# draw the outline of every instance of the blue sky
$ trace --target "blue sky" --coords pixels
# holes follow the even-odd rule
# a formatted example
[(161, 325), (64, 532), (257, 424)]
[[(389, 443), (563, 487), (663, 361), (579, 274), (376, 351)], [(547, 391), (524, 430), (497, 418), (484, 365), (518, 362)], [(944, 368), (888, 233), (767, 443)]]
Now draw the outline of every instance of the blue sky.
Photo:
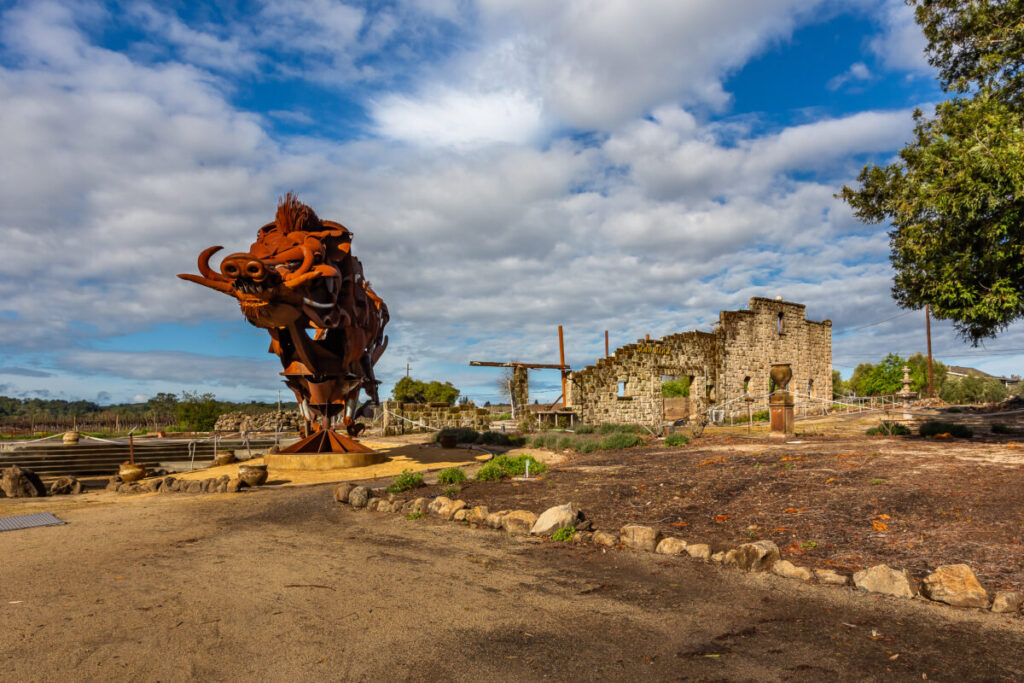
[[(243, 251), (287, 190), (355, 232), (354, 251), (392, 311), (391, 346), (377, 367), (387, 392), (409, 363), (416, 378), (449, 380), (479, 401), (497, 400), (496, 371), (468, 368), (468, 360), (557, 360), (557, 324), (565, 325), (568, 361), (579, 368), (602, 354), (605, 328), (614, 345), (688, 329), (708, 329), (720, 309), (743, 308), (751, 295), (806, 302), (808, 318), (833, 320), (835, 366), (844, 371), (893, 351), (908, 355), (924, 347), (923, 313), (902, 313), (891, 300), (886, 227), (859, 225), (833, 194), (867, 162), (890, 160), (911, 132), (910, 112), (943, 98), (922, 53), (924, 41), (901, 0), (640, 0), (340, 2), (0, 2), (0, 202), (0, 394), (139, 401), (160, 391), (205, 390), (233, 400), (275, 399), (280, 385), (265, 333), (246, 324), (231, 299), (173, 277), (194, 270), (196, 254), (211, 243)], [(937, 357), (997, 373), (1019, 372), (1024, 335), (1017, 325), (979, 350), (967, 347), (940, 321), (932, 327)], [(558, 393), (558, 375), (534, 374), (533, 396), (551, 401)]]

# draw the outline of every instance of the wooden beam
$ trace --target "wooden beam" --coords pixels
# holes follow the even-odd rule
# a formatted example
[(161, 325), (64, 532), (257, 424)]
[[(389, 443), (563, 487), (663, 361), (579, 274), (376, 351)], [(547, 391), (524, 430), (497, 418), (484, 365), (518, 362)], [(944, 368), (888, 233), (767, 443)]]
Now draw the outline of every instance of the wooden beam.
[(478, 367), (521, 367), (529, 369), (546, 369), (567, 370), (571, 369), (569, 365), (553, 364), (531, 363), (509, 362), (496, 362), (470, 361), (468, 365)]

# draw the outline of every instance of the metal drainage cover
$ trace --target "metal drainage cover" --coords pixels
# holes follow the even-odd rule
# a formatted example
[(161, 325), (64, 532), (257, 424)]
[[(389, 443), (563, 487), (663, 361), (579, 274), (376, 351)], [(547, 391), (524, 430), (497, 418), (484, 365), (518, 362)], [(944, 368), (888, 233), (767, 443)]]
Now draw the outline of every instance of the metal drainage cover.
[(59, 519), (49, 512), (43, 512), (24, 515), (0, 518), (0, 532), (21, 529), (46, 526), (62, 525), (66, 523)]

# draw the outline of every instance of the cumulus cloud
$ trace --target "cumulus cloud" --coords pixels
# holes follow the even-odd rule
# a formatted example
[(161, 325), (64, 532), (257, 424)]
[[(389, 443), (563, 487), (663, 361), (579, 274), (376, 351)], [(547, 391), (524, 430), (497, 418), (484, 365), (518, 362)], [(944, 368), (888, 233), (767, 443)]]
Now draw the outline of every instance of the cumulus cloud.
[(855, 62), (844, 72), (830, 79), (826, 85), (829, 90), (837, 90), (848, 84), (869, 81), (873, 77), (868, 67), (862, 62)]
[(925, 50), (927, 42), (920, 28), (914, 20), (914, 7), (901, 0), (882, 0), (877, 13), (883, 31), (869, 41), (869, 48), (886, 68), (921, 73), (932, 73), (932, 68), (928, 65)]

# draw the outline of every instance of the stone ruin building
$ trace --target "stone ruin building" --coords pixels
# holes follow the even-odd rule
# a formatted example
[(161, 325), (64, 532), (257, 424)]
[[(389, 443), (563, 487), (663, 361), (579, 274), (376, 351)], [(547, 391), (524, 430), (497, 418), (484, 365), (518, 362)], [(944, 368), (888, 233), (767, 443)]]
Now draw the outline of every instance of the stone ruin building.
[[(820, 407), (814, 400), (831, 401), (832, 395), (831, 320), (813, 321), (805, 320), (805, 305), (756, 297), (750, 299), (749, 310), (722, 311), (712, 332), (690, 331), (626, 345), (594, 365), (570, 373), (565, 407), (588, 424), (614, 423), (661, 424), (667, 419), (678, 419), (737, 398), (727, 409), (746, 413), (748, 403), (741, 398), (746, 393), (755, 398), (751, 408), (756, 411), (768, 407), (764, 396), (771, 392), (769, 372), (772, 364), (789, 363), (793, 373), (788, 389), (808, 405)], [(681, 399), (662, 398), (662, 382), (683, 377), (690, 378), (690, 397)]]

